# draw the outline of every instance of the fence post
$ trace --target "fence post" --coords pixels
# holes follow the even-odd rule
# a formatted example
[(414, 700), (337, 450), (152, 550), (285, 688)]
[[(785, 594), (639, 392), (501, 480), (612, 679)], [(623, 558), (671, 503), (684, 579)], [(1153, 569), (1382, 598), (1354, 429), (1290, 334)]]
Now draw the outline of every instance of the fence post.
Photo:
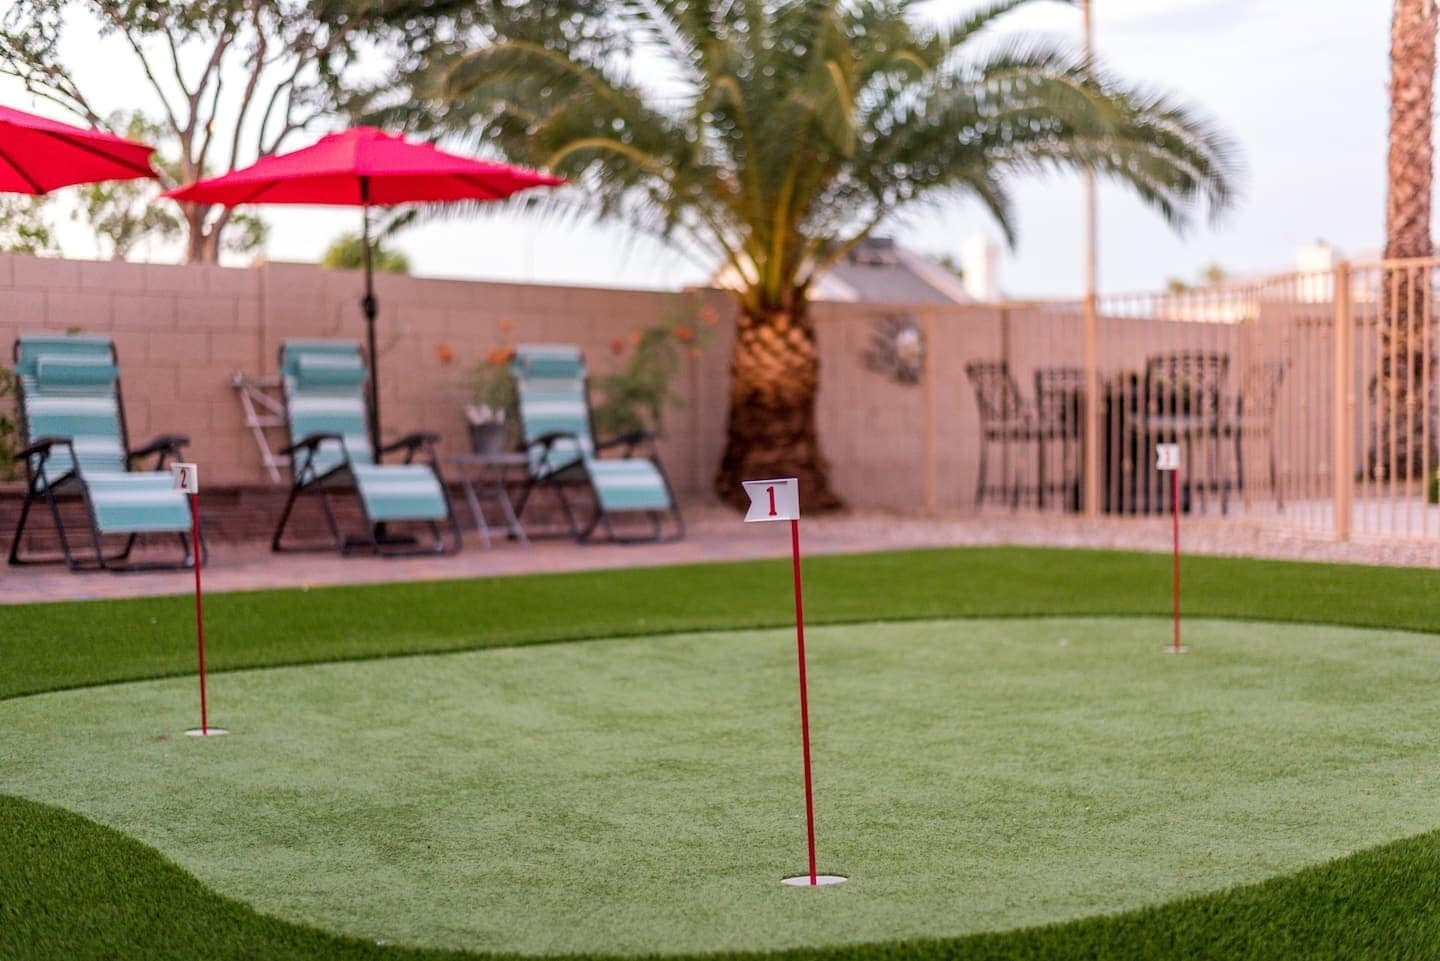
[(933, 311), (927, 310), (922, 313), (922, 338), (923, 350), (922, 359), (924, 486), (924, 507), (926, 516), (933, 517), (936, 513), (937, 472), (936, 429), (936, 375), (934, 325)]
[(1093, 290), (1085, 296), (1083, 311), (1083, 363), (1085, 372), (1083, 451), (1083, 500), (1084, 516), (1098, 519), (1100, 512), (1100, 456), (1101, 426), (1100, 385), (1098, 373), (1098, 325), (1096, 297)]
[(1353, 388), (1353, 337), (1350, 263), (1340, 260), (1334, 267), (1334, 327), (1332, 339), (1334, 364), (1332, 389), (1333, 419), (1332, 450), (1332, 486), (1336, 539), (1344, 541), (1350, 538), (1354, 487)]

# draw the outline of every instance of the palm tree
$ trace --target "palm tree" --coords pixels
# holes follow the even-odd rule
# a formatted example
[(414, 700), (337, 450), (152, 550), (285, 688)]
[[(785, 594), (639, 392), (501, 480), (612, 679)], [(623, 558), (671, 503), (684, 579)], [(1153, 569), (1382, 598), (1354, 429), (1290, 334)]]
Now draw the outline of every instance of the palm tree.
[[(415, 83), (431, 123), (497, 146), (513, 160), (552, 168), (579, 186), (571, 195), (592, 212), (675, 240), (726, 268), (739, 309), (732, 361), (727, 443), (715, 482), (716, 494), (729, 503), (743, 502), (740, 479), (797, 475), (809, 510), (837, 507), (816, 429), (815, 402), (820, 376), (815, 332), (808, 309), (811, 284), (880, 225), (921, 202), (978, 198), (1013, 241), (1010, 187), (1016, 174), (1085, 169), (1122, 181), (1173, 225), (1183, 226), (1198, 202), (1217, 212), (1232, 200), (1234, 168), (1230, 143), (1183, 105), (1128, 86), (1077, 55), (1038, 42), (972, 43), (988, 26), (1028, 0), (994, 0), (954, 23), (932, 27), (913, 18), (910, 0), (615, 0), (596, 23), (618, 25), (634, 56), (617, 56), (596, 30), (572, 30), (574, 39), (515, 34), (432, 61)], [(636, 62), (648, 64), (643, 83)]]
[[(1437, 19), (1434, 0), (1395, 0), (1392, 17), (1390, 103), (1385, 259), (1432, 257), (1431, 195), (1434, 172), (1432, 135)], [(1428, 271), (1423, 267), (1389, 270), (1382, 280), (1381, 363), (1374, 389), (1377, 414), (1370, 445), (1370, 477), (1408, 479), (1423, 471), (1425, 418), (1431, 415), (1424, 397), (1427, 361), (1424, 349), (1412, 343), (1419, 318), (1413, 315), (1412, 303), (1429, 282)]]

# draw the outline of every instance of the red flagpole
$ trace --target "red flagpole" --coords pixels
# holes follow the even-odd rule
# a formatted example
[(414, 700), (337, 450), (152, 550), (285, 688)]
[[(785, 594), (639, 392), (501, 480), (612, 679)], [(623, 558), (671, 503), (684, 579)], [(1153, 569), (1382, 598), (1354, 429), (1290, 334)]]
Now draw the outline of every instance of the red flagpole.
[(201, 736), (208, 736), (208, 718), (206, 696), (205, 656), (201, 572), (201, 553), (199, 527), (198, 493), (191, 492), (190, 497), (192, 516), (192, 556), (195, 579), (195, 602), (201, 719)]
[(791, 531), (794, 591), (795, 601), (798, 668), (805, 792), (810, 885), (817, 885), (816, 849), (814, 825), (813, 798), (806, 670), (799, 535), (798, 519), (791, 519)]
[(1171, 478), (1172, 510), (1172, 541), (1173, 545), (1172, 556), (1173, 603), (1173, 652), (1178, 655), (1181, 651), (1180, 604), (1180, 554), (1178, 480), (1178, 469), (1170, 472)]

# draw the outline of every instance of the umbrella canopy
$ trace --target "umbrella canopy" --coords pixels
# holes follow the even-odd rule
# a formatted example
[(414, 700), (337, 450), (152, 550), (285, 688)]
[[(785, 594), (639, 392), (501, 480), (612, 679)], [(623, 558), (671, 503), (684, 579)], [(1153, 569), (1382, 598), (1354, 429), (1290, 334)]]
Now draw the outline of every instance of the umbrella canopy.
[(68, 185), (115, 180), (152, 178), (156, 175), (149, 163), (152, 147), (99, 131), (77, 127), (47, 118), (0, 106), (0, 192), (39, 195)]
[(469, 200), (496, 201), (528, 188), (564, 184), (562, 179), (523, 168), (481, 161), (441, 151), (430, 144), (411, 141), (371, 127), (358, 127), (323, 137), (314, 144), (286, 154), (266, 157), (246, 168), (170, 190), (162, 195), (179, 201), (231, 207), (251, 203), (361, 206), (365, 211), (362, 223), (365, 293), (361, 302), (366, 320), (370, 367), (371, 443), (377, 457), (380, 449), (380, 420), (375, 325), (378, 308), (373, 289), (368, 210), (370, 206)]
[(317, 205), (382, 206), (414, 202), (483, 201), (499, 200), (531, 187), (562, 185), (562, 179), (530, 170), (499, 163), (491, 163), (444, 152), (429, 144), (411, 141), (370, 127), (358, 127), (324, 137), (311, 146), (290, 153), (262, 158), (250, 167), (174, 189), (164, 195), (177, 200), (231, 206), (253, 203)]

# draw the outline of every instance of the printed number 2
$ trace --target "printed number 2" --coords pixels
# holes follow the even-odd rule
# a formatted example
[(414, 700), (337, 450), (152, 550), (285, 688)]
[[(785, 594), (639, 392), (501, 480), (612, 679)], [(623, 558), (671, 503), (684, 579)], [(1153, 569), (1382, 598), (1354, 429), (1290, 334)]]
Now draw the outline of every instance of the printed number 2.
[(775, 492), (774, 486), (770, 486), (766, 488), (766, 490), (769, 497), (769, 516), (777, 516), (778, 512), (776, 507)]
[(188, 468), (182, 468), (180, 470), (180, 485), (182, 490), (188, 489), (189, 485), (188, 472)]

